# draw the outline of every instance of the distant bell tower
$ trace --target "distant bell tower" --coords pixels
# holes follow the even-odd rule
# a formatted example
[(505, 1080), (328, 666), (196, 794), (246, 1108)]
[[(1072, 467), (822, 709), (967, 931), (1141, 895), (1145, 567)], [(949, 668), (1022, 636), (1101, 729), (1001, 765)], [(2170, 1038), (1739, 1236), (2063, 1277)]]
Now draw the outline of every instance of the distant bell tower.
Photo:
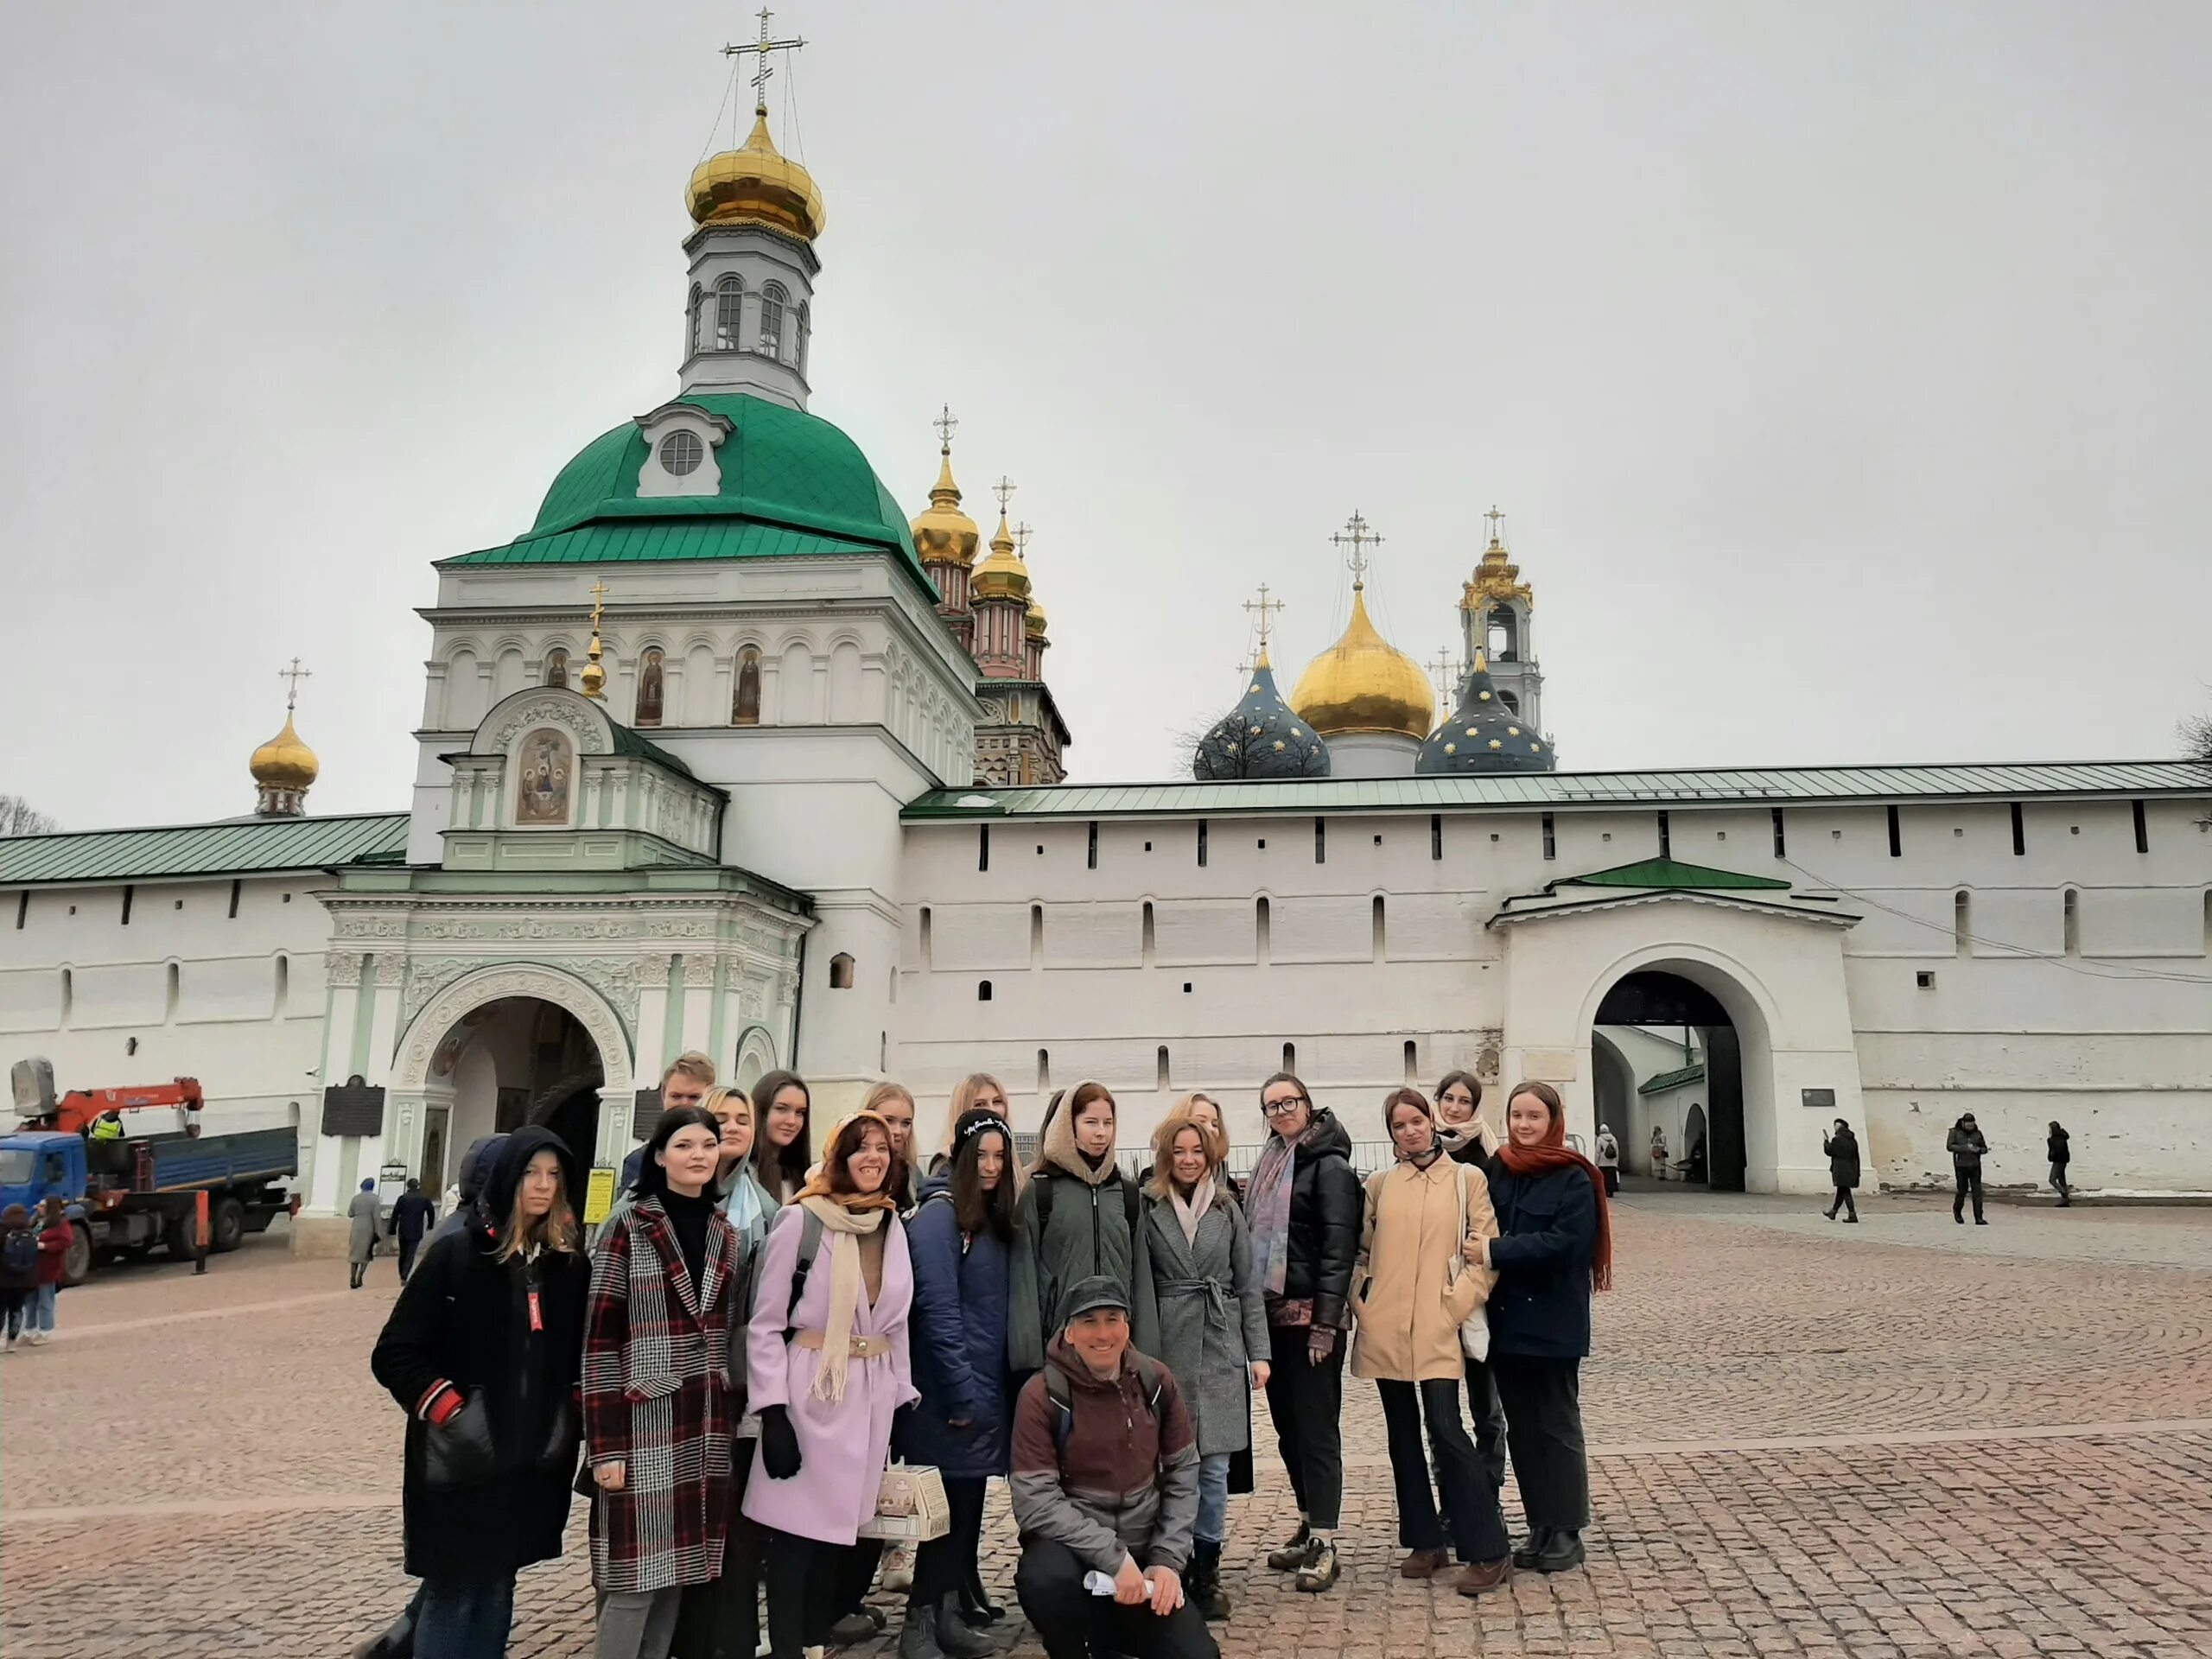
[(812, 279), (821, 269), (813, 245), (826, 220), (822, 195), (804, 168), (780, 154), (770, 135), (766, 92), (774, 52), (798, 50), (803, 39), (771, 39), (768, 10), (762, 10), (760, 41), (722, 48), (732, 58), (756, 53), (754, 124), (743, 144), (711, 156), (696, 167), (687, 187), (686, 206), (696, 227), (685, 242), (690, 272), (679, 391), (751, 394), (804, 411), (807, 403)]
[(1510, 560), (1502, 539), (1503, 514), (1494, 506), (1486, 516), (1491, 530), (1489, 544), (1464, 588), (1460, 607), (1464, 641), (1463, 661), (1471, 665), (1480, 653), (1486, 660), (1490, 680), (1500, 702), (1531, 732), (1545, 733), (1541, 708), (1541, 673), (1532, 645), (1532, 587), (1520, 581), (1520, 567)]

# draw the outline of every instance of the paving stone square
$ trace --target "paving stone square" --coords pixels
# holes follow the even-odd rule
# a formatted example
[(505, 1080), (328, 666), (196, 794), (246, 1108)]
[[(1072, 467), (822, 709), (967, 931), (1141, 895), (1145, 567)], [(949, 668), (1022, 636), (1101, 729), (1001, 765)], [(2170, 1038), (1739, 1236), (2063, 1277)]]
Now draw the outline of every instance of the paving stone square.
[[(1258, 1492), (1234, 1504), (1225, 1576), (1237, 1612), (1218, 1634), (1234, 1659), (1319, 1652), (1381, 1659), (1467, 1654), (1682, 1659), (1910, 1659), (2055, 1655), (2181, 1659), (2212, 1655), (2212, 1209), (1993, 1206), (1989, 1228), (1954, 1228), (1944, 1200), (1874, 1197), (1857, 1229), (1823, 1221), (1811, 1202), (1630, 1187), (1617, 1212), (1619, 1289), (1599, 1300), (1597, 1351), (1583, 1374), (1595, 1515), (1585, 1572), (1522, 1577), (1479, 1602), (1395, 1576), (1395, 1518), (1374, 1389), (1348, 1382), (1344, 1579), (1332, 1595), (1299, 1596), (1262, 1560), (1294, 1521), (1262, 1411)], [(342, 1262), (294, 1261), (279, 1229), (197, 1277), (159, 1261), (116, 1269), (62, 1299), (57, 1340), (0, 1358), (0, 1653), (7, 1659), (342, 1656), (404, 1604), (397, 1497), (401, 1416), (368, 1376), (365, 1355), (396, 1289), (388, 1259), (353, 1294)], [(591, 1651), (590, 1596), (579, 1507), (568, 1556), (523, 1575), (512, 1653), (518, 1659), (575, 1659)], [(985, 1569), (1007, 1601), (1016, 1553), (1001, 1489), (994, 1487)], [(1010, 1620), (1009, 1653), (1040, 1652), (1029, 1630)]]

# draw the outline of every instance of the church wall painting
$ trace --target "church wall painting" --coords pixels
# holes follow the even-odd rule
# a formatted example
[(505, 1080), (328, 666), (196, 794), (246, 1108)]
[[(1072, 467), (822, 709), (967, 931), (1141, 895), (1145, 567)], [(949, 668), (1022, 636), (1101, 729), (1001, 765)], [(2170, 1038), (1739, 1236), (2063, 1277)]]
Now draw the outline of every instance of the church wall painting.
[(516, 823), (524, 826), (565, 825), (569, 823), (575, 765), (573, 747), (567, 734), (553, 728), (539, 728), (526, 734), (517, 752), (519, 765), (516, 806)]

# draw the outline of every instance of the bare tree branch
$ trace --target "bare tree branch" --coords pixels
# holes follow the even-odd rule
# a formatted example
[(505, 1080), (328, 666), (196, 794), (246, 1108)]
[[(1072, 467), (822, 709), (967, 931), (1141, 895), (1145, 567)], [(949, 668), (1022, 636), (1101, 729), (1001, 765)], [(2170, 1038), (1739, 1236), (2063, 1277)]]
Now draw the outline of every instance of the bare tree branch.
[(31, 836), (54, 833), (61, 828), (57, 820), (34, 807), (22, 796), (0, 792), (0, 837)]

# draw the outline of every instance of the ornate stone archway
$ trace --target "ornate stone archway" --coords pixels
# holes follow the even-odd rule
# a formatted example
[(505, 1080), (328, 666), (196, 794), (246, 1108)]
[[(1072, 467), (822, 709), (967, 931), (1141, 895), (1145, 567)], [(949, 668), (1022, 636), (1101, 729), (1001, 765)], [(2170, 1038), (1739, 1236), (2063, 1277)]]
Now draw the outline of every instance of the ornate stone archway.
[(633, 1085), (630, 1039), (616, 1011), (599, 993), (576, 977), (543, 964), (507, 963), (489, 965), (467, 974), (439, 991), (414, 1017), (402, 1037), (393, 1062), (391, 1088), (397, 1092), (420, 1092), (425, 1086), (437, 1044), (455, 1022), (480, 1005), (506, 998), (531, 997), (561, 1007), (577, 1020), (599, 1050), (606, 1093), (627, 1093)]

